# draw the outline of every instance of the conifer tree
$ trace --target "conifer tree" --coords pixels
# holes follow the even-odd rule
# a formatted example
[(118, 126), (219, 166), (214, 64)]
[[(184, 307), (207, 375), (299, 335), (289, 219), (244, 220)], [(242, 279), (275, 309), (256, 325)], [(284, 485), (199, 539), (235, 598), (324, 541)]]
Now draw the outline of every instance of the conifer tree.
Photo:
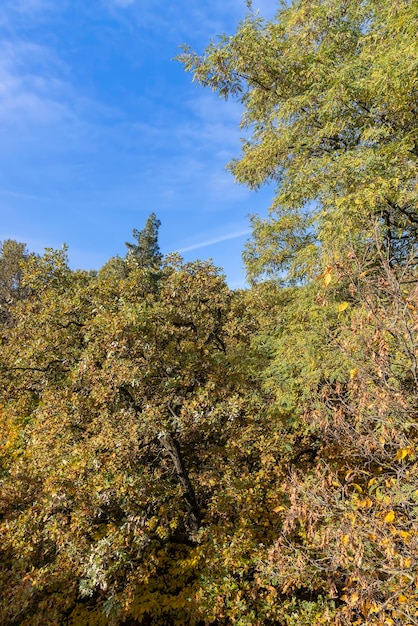
[(158, 242), (158, 232), (161, 222), (156, 216), (153, 211), (147, 219), (145, 226), (141, 231), (133, 228), (133, 236), (136, 241), (135, 243), (125, 242), (128, 249), (127, 258), (135, 260), (141, 268), (155, 269), (160, 266), (162, 258)]

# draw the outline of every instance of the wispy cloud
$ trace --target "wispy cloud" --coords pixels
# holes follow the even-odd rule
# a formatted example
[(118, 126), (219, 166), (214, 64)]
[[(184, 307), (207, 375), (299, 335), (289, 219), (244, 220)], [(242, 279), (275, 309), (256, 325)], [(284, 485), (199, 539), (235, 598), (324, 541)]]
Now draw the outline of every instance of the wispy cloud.
[(182, 248), (178, 250), (180, 254), (191, 251), (208, 247), (215, 244), (245, 236), (251, 233), (251, 229), (247, 229), (225, 235), (224, 235), (188, 246)]
[(66, 69), (63, 63), (47, 48), (35, 43), (21, 40), (12, 39), (0, 42), (0, 124), (4, 124), (3, 135), (6, 130), (12, 131), (15, 143), (20, 130), (27, 133), (28, 128), (34, 125), (55, 124), (70, 116), (68, 105), (69, 93), (68, 85), (61, 79), (66, 73)]
[(125, 8), (131, 5), (132, 5), (137, 1), (135, 0), (108, 0), (109, 4), (119, 8)]
[(68, 0), (2, 0), (0, 7), (0, 24), (9, 34), (16, 33), (22, 25), (23, 26), (38, 24), (44, 21), (47, 16), (55, 14), (64, 8)]
[[(193, 85), (178, 63), (169, 63), (183, 40), (200, 52), (212, 36), (224, 31), (233, 33), (239, 19), (246, 15), (245, 0), (179, 0), (173, 3), (159, 0), (0, 0), (0, 200), (3, 231), (26, 241), (31, 249), (40, 250), (46, 245), (54, 247), (67, 240), (71, 257), (78, 266), (98, 265), (121, 248), (133, 226), (140, 228), (152, 209), (162, 219), (161, 250), (171, 250), (179, 244), (186, 258), (195, 258), (193, 252), (227, 242), (215, 248), (214, 260), (238, 281), (241, 238), (250, 235), (244, 216), (255, 211), (263, 202), (237, 183), (224, 165), (239, 154), (241, 105), (223, 101)], [(260, 0), (264, 5), (275, 0)]]
[(129, 13), (129, 26), (151, 29), (167, 41), (171, 41), (173, 45), (173, 52), (175, 53), (177, 46), (183, 43), (189, 43), (193, 46), (202, 44), (206, 45), (210, 37), (223, 33), (228, 25), (227, 30), (232, 32), (238, 21), (243, 18), (246, 13), (245, 0), (229, 0), (226, 4), (225, 0), (211, 0), (211, 2), (203, 2), (196, 0), (179, 0), (175, 2), (167, 2), (167, 0), (101, 0), (116, 19), (125, 20), (123, 12), (117, 10), (118, 16), (113, 15), (115, 10), (129, 6), (133, 9)]

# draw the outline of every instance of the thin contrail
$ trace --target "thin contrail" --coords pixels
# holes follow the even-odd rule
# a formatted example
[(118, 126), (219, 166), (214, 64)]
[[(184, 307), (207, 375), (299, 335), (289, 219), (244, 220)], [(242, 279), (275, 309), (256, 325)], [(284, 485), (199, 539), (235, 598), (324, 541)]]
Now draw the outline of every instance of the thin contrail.
[(179, 253), (183, 253), (202, 248), (207, 247), (214, 244), (233, 239), (238, 238), (242, 236), (247, 235), (251, 233), (250, 229), (245, 230), (230, 234), (225, 235), (188, 246), (182, 248), (178, 250)]

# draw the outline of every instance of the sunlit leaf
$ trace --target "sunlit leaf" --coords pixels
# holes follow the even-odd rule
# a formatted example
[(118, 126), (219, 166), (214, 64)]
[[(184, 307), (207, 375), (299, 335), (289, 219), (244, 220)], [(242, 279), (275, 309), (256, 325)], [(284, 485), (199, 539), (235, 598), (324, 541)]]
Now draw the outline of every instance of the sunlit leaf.
[(332, 279), (332, 268), (328, 267), (325, 271), (323, 277), (323, 281), (325, 286), (328, 286), (330, 283)]
[(394, 521), (395, 519), (395, 513), (394, 511), (390, 511), (385, 515), (384, 520), (386, 523), (390, 523)]

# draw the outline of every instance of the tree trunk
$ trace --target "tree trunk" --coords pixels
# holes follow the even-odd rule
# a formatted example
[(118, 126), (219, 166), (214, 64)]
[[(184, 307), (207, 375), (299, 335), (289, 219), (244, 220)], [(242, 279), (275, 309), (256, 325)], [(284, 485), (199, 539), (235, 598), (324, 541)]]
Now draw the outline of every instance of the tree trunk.
[(189, 510), (191, 531), (195, 533), (199, 530), (201, 521), (201, 516), (195, 493), (186, 468), (182, 457), (179, 444), (169, 431), (162, 431), (159, 435), (159, 439), (166, 453), (169, 455), (173, 462), (177, 476), (184, 490)]

